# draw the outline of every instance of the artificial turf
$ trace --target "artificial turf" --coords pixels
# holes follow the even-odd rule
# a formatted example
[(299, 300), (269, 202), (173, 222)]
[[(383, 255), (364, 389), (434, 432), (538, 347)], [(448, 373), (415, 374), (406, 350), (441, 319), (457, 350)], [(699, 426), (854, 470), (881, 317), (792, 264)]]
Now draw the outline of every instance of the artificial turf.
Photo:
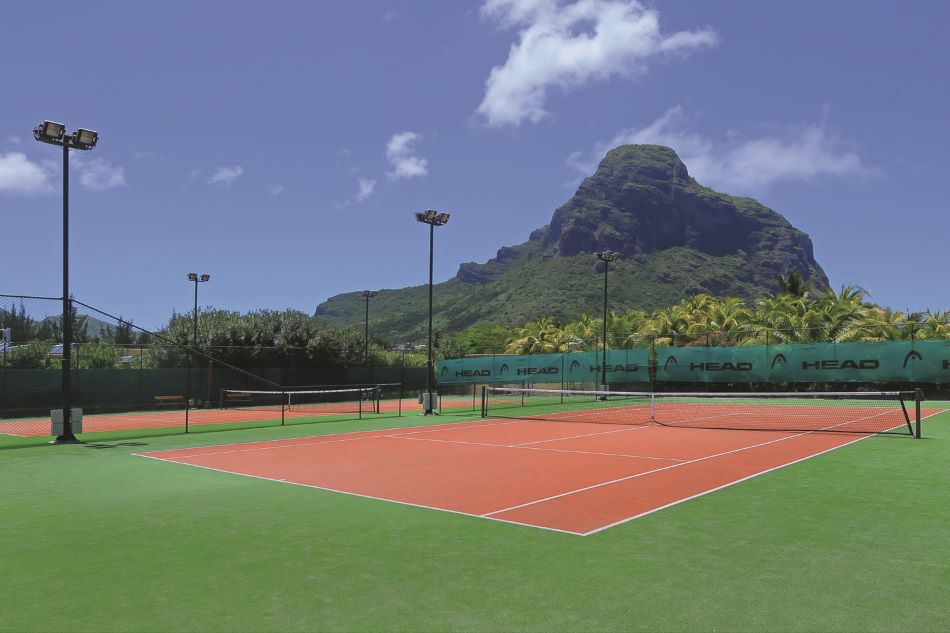
[[(0, 450), (0, 564), (5, 580), (0, 586), (0, 630), (29, 631), (552, 630), (938, 631), (950, 629), (950, 412), (925, 421), (925, 440), (877, 436), (584, 538), (134, 457), (134, 452), (429, 423), (420, 416), (108, 441), (87, 445)], [(468, 411), (439, 417), (439, 423), (472, 419)]]

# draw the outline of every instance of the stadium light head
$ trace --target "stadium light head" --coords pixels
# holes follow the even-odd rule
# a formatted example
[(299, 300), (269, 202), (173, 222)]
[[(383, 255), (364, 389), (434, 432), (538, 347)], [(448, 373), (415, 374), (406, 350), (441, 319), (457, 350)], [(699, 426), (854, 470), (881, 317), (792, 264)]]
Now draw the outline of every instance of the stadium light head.
[(378, 295), (377, 291), (364, 290), (362, 294), (363, 297), (368, 299), (374, 297)]
[(599, 260), (607, 262), (612, 262), (618, 259), (620, 254), (616, 252), (608, 250), (604, 250), (606, 251), (596, 253), (596, 256)]
[(91, 149), (95, 147), (98, 141), (98, 133), (94, 131), (82, 128), (79, 128), (73, 135), (73, 145), (81, 149)]
[(440, 226), (446, 224), (448, 221), (450, 216), (448, 213), (440, 212), (430, 209), (424, 212), (419, 212), (415, 213), (416, 220), (433, 226)]
[(188, 273), (187, 278), (190, 281), (197, 281), (198, 277), (197, 273), (196, 273), (190, 272), (192, 273)]
[(210, 279), (210, 275), (208, 274), (202, 274), (199, 279), (200, 282), (208, 282)]
[(45, 121), (33, 129), (35, 139), (40, 142), (55, 143), (62, 142), (65, 132), (65, 124), (49, 121)]

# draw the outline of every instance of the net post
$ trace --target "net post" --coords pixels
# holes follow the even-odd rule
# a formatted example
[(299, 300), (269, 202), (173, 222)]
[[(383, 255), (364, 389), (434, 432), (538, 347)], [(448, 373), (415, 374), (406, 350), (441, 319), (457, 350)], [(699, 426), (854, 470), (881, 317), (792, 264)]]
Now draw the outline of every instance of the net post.
[(403, 389), (403, 384), (400, 380), (398, 392), (398, 417), (401, 417), (402, 411)]
[(921, 389), (917, 388), (914, 393), (915, 393), (915, 433), (914, 435), (916, 439), (920, 439), (922, 435), (921, 434), (921, 402), (923, 398), (923, 394)]
[(358, 411), (358, 419), (362, 420), (362, 413), (364, 397), (364, 391), (361, 387), (358, 391), (359, 396)]
[(281, 426), (285, 426), (285, 414), (286, 404), (289, 404), (289, 399), (290, 395), (286, 392), (281, 392)]
[(480, 417), (484, 418), (487, 417), (487, 395), (488, 385), (482, 385), (481, 390), (481, 406)]

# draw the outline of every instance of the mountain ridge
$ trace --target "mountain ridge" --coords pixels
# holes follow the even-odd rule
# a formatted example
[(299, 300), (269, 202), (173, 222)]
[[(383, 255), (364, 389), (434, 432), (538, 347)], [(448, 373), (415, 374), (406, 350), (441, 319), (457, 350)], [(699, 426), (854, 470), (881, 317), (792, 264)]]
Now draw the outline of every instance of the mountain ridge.
[[(602, 265), (592, 253), (609, 248), (620, 253), (622, 258), (610, 266), (610, 308), (615, 310), (660, 308), (693, 294), (734, 295), (746, 298), (777, 290), (779, 276), (798, 271), (817, 288), (828, 286), (827, 277), (814, 257), (811, 239), (781, 215), (751, 198), (719, 193), (698, 183), (672, 149), (653, 145), (625, 145), (609, 150), (593, 175), (583, 180), (574, 195), (555, 211), (549, 223), (531, 232), (525, 243), (501, 247), (487, 263), (462, 262), (455, 277), (434, 287), (434, 325), (449, 333), (482, 322), (511, 326), (541, 316), (574, 318), (584, 311), (599, 313), (602, 297)], [(372, 302), (370, 322), (374, 335), (391, 340), (416, 340), (425, 330), (427, 314), (427, 285), (383, 290)], [(315, 315), (334, 323), (362, 324), (363, 308), (361, 292), (333, 296), (318, 306)]]

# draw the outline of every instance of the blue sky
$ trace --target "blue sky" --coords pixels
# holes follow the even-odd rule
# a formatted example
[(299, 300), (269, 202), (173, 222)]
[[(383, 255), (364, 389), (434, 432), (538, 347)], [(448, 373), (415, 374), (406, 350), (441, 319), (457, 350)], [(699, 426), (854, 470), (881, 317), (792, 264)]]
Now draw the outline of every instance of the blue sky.
[[(947, 120), (948, 2), (637, 2), (630, 0), (491, 0), (474, 2), (164, 3), (94, 2), (2, 3), (0, 13), (0, 215), (4, 240), (0, 293), (60, 294), (60, 158), (55, 148), (32, 141), (31, 127), (46, 118), (100, 131), (100, 147), (73, 160), (72, 291), (82, 300), (152, 328), (190, 305), (189, 270), (213, 275), (202, 288), (201, 304), (240, 310), (291, 307), (309, 312), (329, 296), (346, 291), (414, 285), (425, 282), (427, 237), (411, 213), (431, 207), (453, 213), (436, 238), (436, 280), (450, 279), (462, 262), (488, 260), (501, 245), (520, 243), (564, 202), (610, 146), (628, 141), (671, 144), (700, 182), (729, 193), (753, 195), (809, 234), (832, 284), (864, 285), (878, 303), (901, 309), (948, 308), (945, 252), (949, 231), (944, 156), (950, 141)], [(43, 33), (42, 16), (55, 15), (63, 34)]]

